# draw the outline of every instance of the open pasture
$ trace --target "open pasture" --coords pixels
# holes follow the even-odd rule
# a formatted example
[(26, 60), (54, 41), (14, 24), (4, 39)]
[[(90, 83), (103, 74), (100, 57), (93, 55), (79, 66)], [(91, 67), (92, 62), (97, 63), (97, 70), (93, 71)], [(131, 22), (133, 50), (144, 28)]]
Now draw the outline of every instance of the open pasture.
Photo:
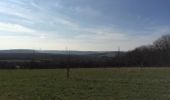
[(104, 69), (102, 68), (98, 69), (92, 68), (94, 69), (71, 69), (70, 80), (66, 78), (66, 69), (48, 69), (26, 70), (0, 70), (0, 100), (170, 100), (170, 69), (168, 68), (110, 68)]

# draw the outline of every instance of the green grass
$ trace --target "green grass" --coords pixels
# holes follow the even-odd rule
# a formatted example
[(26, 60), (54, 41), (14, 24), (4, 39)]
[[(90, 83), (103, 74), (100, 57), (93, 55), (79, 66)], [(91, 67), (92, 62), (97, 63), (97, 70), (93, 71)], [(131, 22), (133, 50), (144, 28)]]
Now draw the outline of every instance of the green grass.
[(0, 100), (170, 100), (170, 69), (166, 68), (145, 68), (141, 69), (135, 68), (114, 68), (112, 69), (71, 69), (71, 77), (68, 81), (66, 78), (66, 74), (65, 70), (61, 69), (49, 70), (0, 70)]

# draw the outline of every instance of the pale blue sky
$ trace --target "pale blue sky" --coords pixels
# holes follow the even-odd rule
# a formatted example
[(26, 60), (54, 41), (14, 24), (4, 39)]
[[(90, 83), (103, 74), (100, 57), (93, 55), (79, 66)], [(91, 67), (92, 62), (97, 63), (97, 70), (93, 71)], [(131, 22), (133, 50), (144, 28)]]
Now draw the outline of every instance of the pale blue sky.
[(130, 50), (138, 46), (152, 43), (156, 39), (162, 35), (170, 33), (170, 12), (170, 1), (168, 0), (1, 0), (0, 3), (0, 49), (33, 49), (56, 50), (64, 50), (66, 46), (73, 50), (95, 50), (99, 51), (116, 50), (119, 46), (123, 50)]

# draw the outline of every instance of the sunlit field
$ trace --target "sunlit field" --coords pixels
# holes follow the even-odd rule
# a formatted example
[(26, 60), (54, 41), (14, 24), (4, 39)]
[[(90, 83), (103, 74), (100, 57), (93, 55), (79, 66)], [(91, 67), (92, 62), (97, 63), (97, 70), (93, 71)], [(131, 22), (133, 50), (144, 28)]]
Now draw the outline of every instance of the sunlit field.
[(47, 69), (39, 70), (0, 70), (0, 100), (170, 100), (170, 69), (166, 68), (141, 68), (143, 69), (137, 68), (116, 68), (110, 69), (71, 69), (70, 79), (66, 79), (66, 70), (62, 69), (55, 69), (45, 70)]

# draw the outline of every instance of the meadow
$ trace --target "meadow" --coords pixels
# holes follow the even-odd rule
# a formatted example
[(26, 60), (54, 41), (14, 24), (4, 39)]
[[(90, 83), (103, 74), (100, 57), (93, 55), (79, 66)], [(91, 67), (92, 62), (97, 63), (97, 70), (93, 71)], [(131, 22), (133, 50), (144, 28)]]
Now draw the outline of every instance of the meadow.
[(0, 100), (170, 100), (170, 68), (114, 68), (86, 69), (80, 68), (82, 69), (71, 69), (70, 80), (66, 78), (66, 69), (46, 69), (28, 70), (24, 69), (12, 70), (0, 70)]

